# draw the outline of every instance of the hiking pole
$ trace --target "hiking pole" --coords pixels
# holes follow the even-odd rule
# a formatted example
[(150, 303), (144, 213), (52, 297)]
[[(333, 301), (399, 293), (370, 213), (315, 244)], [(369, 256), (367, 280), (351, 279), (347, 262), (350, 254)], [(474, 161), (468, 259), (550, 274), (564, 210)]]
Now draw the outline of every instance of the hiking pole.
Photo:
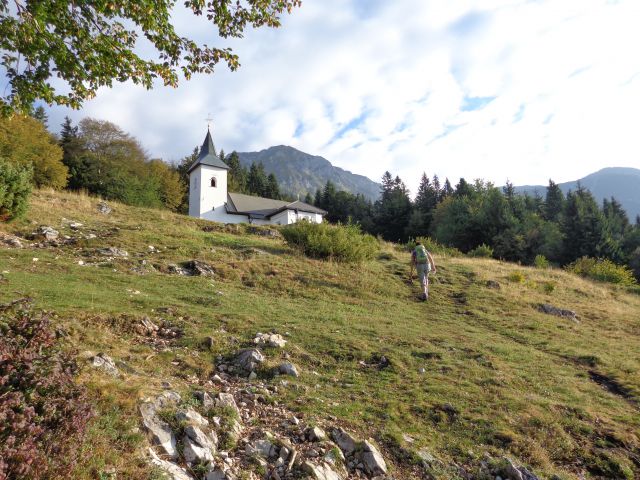
[(410, 277), (409, 279), (411, 284), (413, 284), (413, 274), (414, 266), (413, 262), (411, 262), (410, 267)]

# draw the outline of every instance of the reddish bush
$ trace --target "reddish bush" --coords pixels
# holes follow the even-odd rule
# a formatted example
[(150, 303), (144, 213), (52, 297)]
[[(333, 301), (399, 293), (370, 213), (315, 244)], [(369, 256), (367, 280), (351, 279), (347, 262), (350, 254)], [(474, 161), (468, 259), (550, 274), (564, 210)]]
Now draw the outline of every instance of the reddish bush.
[(0, 307), (0, 480), (11, 479), (42, 479), (65, 474), (74, 466), (87, 422), (92, 414), (84, 389), (75, 384), (73, 380), (75, 365), (71, 358), (60, 351), (48, 317), (42, 314), (36, 315), (18, 305)]

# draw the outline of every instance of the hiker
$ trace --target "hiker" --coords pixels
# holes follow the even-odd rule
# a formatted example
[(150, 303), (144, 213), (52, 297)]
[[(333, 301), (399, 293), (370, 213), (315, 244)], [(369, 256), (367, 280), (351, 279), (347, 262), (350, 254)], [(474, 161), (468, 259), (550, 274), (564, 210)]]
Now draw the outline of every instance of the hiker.
[(423, 291), (421, 298), (425, 302), (428, 298), (428, 276), (430, 272), (436, 273), (436, 267), (432, 256), (425, 248), (420, 241), (416, 241), (416, 246), (412, 253), (412, 257), (411, 261), (413, 266), (415, 265), (418, 277), (419, 277)]

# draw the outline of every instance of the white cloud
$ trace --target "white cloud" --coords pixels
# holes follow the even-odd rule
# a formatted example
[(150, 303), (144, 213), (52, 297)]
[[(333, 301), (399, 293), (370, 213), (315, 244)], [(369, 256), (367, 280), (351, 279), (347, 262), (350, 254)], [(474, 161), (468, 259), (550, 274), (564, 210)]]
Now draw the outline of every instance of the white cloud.
[[(378, 181), (385, 169), (401, 176), (414, 192), (423, 169), (455, 183), (461, 175), (469, 179), (481, 177), (501, 185), (507, 178), (517, 184), (572, 180), (606, 166), (640, 166), (640, 146), (636, 120), (640, 106), (640, 60), (635, 51), (640, 35), (636, 25), (640, 4), (635, 0), (612, 2), (592, 0), (539, 1), (513, 0), (462, 0), (443, 2), (432, 0), (399, 0), (392, 2), (326, 0), (322, 2), (306, 2), (276, 30), (254, 30), (232, 44), (243, 64), (234, 74), (221, 67), (212, 77), (199, 76), (175, 89), (164, 88), (148, 91), (126, 84), (103, 90), (82, 111), (71, 114), (76, 120), (88, 115), (112, 121), (139, 138), (153, 155), (173, 160), (187, 154), (203, 139), (206, 114), (213, 113), (215, 144), (227, 151), (260, 149), (285, 143), (312, 154), (323, 155), (335, 164)], [(214, 37), (201, 20), (195, 22), (183, 12), (176, 12), (179, 30), (203, 39)], [(464, 112), (462, 106), (468, 97), (496, 97), (480, 109)], [(52, 124), (60, 123), (67, 111), (56, 107), (51, 113)]]

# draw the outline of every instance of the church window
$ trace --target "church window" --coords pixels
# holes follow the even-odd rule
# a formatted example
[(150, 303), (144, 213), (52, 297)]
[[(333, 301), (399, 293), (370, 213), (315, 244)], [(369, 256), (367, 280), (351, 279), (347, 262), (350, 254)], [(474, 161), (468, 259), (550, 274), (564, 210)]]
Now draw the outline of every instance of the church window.
[(214, 187), (214, 189), (217, 185), (216, 179), (217, 178), (213, 177), (211, 179), (211, 187)]

